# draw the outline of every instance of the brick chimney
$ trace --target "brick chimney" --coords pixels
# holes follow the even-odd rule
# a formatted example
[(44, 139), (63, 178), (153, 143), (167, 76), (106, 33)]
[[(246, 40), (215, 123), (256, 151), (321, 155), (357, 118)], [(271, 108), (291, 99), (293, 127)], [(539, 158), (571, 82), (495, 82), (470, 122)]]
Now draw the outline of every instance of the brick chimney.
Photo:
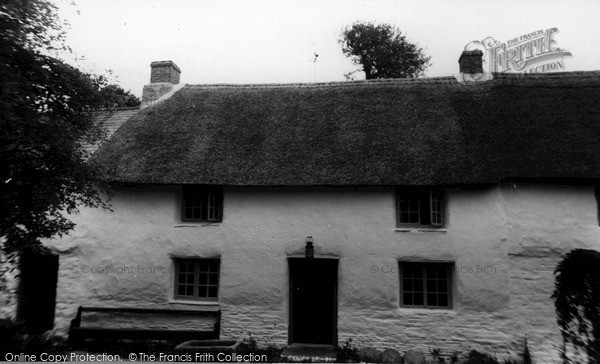
[(478, 49), (472, 50), (464, 50), (458, 60), (460, 73), (454, 75), (458, 82), (465, 84), (488, 81), (493, 79), (493, 73), (486, 70), (485, 71), (483, 66), (484, 60), (483, 58), (484, 54), (482, 50)]
[(151, 63), (151, 76), (150, 83), (162, 83), (164, 82), (174, 84), (179, 84), (181, 71), (177, 65), (172, 61), (157, 61)]
[(151, 67), (150, 84), (144, 86), (142, 96), (142, 102), (140, 108), (143, 109), (164, 100), (168, 98), (178, 90), (181, 86), (179, 86), (181, 70), (173, 61), (167, 60), (169, 61), (161, 61), (151, 62)]
[(482, 61), (483, 53), (481, 50), (476, 50), (468, 51), (464, 50), (458, 60), (459, 64), (459, 69), (461, 74), (479, 74), (483, 73)]

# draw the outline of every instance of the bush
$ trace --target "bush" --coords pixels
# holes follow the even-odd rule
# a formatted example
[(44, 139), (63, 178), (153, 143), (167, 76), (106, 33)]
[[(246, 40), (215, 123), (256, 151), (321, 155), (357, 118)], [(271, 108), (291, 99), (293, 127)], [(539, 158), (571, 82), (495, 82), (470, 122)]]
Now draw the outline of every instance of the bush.
[(256, 340), (250, 335), (249, 337), (243, 340), (236, 350), (236, 354), (243, 355), (249, 354), (262, 355), (267, 355), (267, 362), (280, 362), (283, 349), (277, 347), (272, 345), (269, 345), (263, 348), (259, 347)]
[(468, 358), (465, 364), (499, 364), (496, 358), (490, 355), (485, 353), (481, 353), (475, 350), (472, 350), (469, 354)]
[(343, 345), (336, 348), (337, 360), (339, 362), (358, 362), (358, 350), (355, 344), (354, 345), (351, 338), (346, 340), (346, 341)]
[(236, 351), (236, 353), (243, 355), (251, 353), (255, 353), (258, 347), (257, 342), (250, 334), (249, 337), (242, 340)]
[(33, 354), (62, 352), (68, 349), (65, 340), (50, 336), (47, 332), (27, 333), (24, 329), (23, 322), (16, 322), (6, 319), (0, 319), (0, 356), (2, 359), (7, 352), (23, 352)]
[[(497, 358), (493, 356), (486, 353), (481, 353), (475, 350), (472, 350), (464, 364), (500, 364)], [(511, 359), (507, 359), (502, 362), (502, 364), (518, 364), (519, 362), (515, 360)]]
[(555, 300), (555, 307), (557, 315), (557, 321), (563, 337), (563, 362), (570, 362), (567, 358), (570, 347), (576, 352), (580, 349), (584, 349), (590, 360), (600, 364), (600, 252), (586, 249), (575, 249), (568, 253), (555, 269), (555, 289), (552, 296)]

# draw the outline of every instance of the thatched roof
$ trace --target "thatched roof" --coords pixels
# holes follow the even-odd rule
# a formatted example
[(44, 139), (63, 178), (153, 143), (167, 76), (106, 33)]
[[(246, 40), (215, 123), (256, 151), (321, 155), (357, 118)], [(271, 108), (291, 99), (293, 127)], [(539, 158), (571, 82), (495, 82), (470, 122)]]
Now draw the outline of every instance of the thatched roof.
[(130, 118), (91, 159), (106, 168), (106, 177), (113, 181), (141, 183), (185, 183), (264, 186), (275, 185), (425, 185), (491, 183), (514, 178), (600, 178), (600, 72), (573, 72), (535, 75), (496, 74), (492, 81), (462, 85), (453, 78), (410, 79), (346, 82), (320, 84), (187, 86), (162, 103), (142, 111)]

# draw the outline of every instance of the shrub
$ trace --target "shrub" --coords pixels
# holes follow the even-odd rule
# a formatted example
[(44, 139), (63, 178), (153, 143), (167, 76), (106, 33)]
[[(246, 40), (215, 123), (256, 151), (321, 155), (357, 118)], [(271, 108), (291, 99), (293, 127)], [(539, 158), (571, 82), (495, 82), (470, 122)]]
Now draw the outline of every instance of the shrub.
[(440, 363), (445, 363), (445, 359), (441, 356), (441, 350), (439, 349), (431, 349), (430, 352), (433, 359), (438, 361)]
[(358, 362), (358, 350), (355, 344), (353, 343), (350, 337), (342, 346), (338, 346), (336, 349), (337, 358), (338, 362)]
[[(497, 358), (489, 354), (485, 353), (481, 353), (475, 350), (472, 350), (464, 364), (500, 364)], [(502, 364), (518, 364), (519, 362), (513, 359), (507, 359), (502, 362)]]
[(237, 347), (236, 354), (244, 355), (249, 354), (262, 355), (266, 355), (268, 362), (281, 362), (282, 360), (281, 356), (283, 349), (277, 347), (272, 345), (269, 345), (265, 347), (259, 347), (257, 341), (250, 334), (249, 337), (242, 340), (242, 343)]
[(256, 339), (253, 338), (251, 334), (250, 334), (248, 338), (244, 338), (238, 347), (239, 348), (235, 351), (239, 354), (243, 354), (242, 355), (256, 352), (256, 351), (258, 347)]
[(450, 356), (450, 362), (452, 363), (456, 363), (458, 362), (458, 358), (460, 353), (456, 351)]
[(469, 354), (468, 358), (465, 364), (499, 364), (496, 358), (490, 355), (485, 353), (481, 353), (475, 350), (472, 350)]
[(557, 315), (557, 320), (563, 339), (563, 362), (569, 362), (567, 357), (571, 347), (577, 353), (581, 348), (586, 352), (589, 359), (600, 364), (600, 252), (586, 249), (575, 249), (568, 253), (555, 269), (555, 289), (552, 296), (555, 300), (555, 307)]

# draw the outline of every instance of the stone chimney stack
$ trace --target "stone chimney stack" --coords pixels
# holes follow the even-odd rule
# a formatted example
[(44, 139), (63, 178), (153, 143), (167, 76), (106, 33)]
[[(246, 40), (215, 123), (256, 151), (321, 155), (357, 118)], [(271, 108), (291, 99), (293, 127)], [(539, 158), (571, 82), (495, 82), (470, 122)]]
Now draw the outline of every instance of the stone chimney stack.
[(464, 50), (458, 60), (459, 64), (460, 73), (473, 74), (479, 74), (483, 73), (483, 69), (482, 62), (483, 52), (480, 50), (476, 50), (468, 51)]
[(150, 83), (164, 83), (179, 84), (180, 77), (181, 71), (177, 65), (172, 61), (157, 61), (151, 63), (151, 76)]
[(142, 102), (140, 108), (143, 109), (166, 99), (176, 92), (181, 87), (179, 84), (181, 71), (177, 65), (172, 61), (159, 61), (151, 63), (151, 69), (150, 84), (144, 86), (142, 96)]

